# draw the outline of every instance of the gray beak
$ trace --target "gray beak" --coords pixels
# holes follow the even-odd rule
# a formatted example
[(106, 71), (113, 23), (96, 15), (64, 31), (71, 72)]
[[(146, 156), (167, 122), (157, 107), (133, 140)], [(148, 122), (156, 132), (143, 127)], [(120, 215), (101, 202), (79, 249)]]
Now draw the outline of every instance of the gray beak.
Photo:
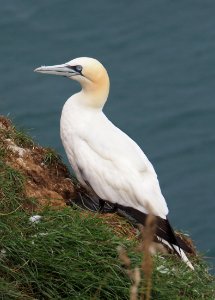
[(33, 71), (36, 72), (47, 74), (50, 74), (64, 76), (69, 77), (77, 75), (80, 75), (80, 72), (79, 72), (73, 67), (69, 65), (65, 64), (60, 64), (62, 65), (46, 66), (42, 66), (38, 68), (37, 68)]

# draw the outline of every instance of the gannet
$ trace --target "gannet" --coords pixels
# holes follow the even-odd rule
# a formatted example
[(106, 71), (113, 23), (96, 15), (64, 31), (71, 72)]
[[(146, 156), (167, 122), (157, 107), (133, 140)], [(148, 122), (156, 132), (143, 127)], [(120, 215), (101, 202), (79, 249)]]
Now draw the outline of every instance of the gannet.
[(126, 208), (133, 214), (137, 221), (145, 220), (150, 208), (150, 213), (157, 217), (157, 231), (156, 229), (157, 240), (162, 242), (172, 249), (192, 270), (193, 267), (183, 250), (191, 252), (188, 246), (178, 237), (175, 234), (167, 219), (168, 209), (166, 201), (161, 191), (156, 172), (147, 157), (137, 144), (126, 134), (114, 125), (105, 115), (102, 110), (108, 97), (110, 84), (108, 73), (102, 64), (96, 59), (84, 57), (74, 59), (64, 64), (49, 66), (45, 66), (35, 69), (36, 72), (64, 76), (68, 78), (79, 82), (82, 88), (81, 91), (71, 96), (66, 102), (63, 107), (60, 123), (60, 135), (69, 161), (79, 181), (86, 189), (90, 190), (93, 194), (101, 199)]

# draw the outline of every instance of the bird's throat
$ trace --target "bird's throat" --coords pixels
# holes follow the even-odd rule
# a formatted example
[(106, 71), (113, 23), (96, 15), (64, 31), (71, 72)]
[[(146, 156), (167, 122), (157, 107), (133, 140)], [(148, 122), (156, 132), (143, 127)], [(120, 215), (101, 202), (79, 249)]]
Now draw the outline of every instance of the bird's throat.
[(107, 100), (109, 92), (109, 79), (108, 81), (104, 81), (99, 83), (99, 84), (92, 83), (87, 85), (82, 86), (81, 97), (80, 97), (83, 104), (89, 107), (95, 108), (102, 109), (104, 105)]

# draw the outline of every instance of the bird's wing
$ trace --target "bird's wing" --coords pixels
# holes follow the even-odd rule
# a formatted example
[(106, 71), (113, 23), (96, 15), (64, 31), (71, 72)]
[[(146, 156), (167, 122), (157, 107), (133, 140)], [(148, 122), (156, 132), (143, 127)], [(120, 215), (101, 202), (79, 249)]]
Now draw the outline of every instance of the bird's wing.
[(104, 127), (103, 130), (92, 130), (90, 134), (77, 136), (74, 142), (74, 157), (83, 179), (92, 187), (95, 192), (101, 199), (127, 206), (133, 207), (145, 213), (148, 213), (148, 208), (152, 209), (152, 213), (163, 218), (167, 215), (168, 209), (164, 198), (161, 192), (155, 171), (145, 155), (136, 144), (136, 143), (116, 127), (108, 125), (108, 128)]

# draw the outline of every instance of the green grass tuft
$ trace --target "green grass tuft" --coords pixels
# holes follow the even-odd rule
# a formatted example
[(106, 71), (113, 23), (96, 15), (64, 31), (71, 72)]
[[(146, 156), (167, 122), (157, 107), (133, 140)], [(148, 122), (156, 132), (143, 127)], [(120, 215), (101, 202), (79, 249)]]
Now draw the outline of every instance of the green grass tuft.
[(4, 212), (4, 213), (12, 211), (20, 206), (23, 201), (24, 176), (16, 170), (9, 166), (5, 163), (2, 161), (0, 161), (0, 214)]
[(4, 215), (10, 214), (17, 210), (23, 210), (28, 207), (29, 209), (35, 207), (37, 202), (35, 199), (31, 198), (26, 198), (24, 195), (24, 189), (25, 179), (24, 175), (15, 169), (11, 167), (4, 162), (0, 160), (0, 218)]
[(3, 139), (9, 139), (13, 140), (16, 145), (20, 147), (27, 148), (32, 148), (35, 144), (33, 140), (28, 133), (21, 129), (17, 130), (13, 125), (11, 128), (7, 129), (2, 129), (0, 130), (1, 134), (1, 138), (3, 142)]
[(35, 144), (33, 140), (29, 135), (29, 134), (25, 132), (26, 131), (19, 129), (18, 131), (14, 126), (12, 131), (10, 131), (11, 135), (10, 138), (12, 138), (17, 146), (25, 148), (32, 148), (34, 145)]
[(6, 150), (1, 144), (0, 146), (0, 160), (2, 160), (6, 155)]
[(59, 163), (61, 159), (60, 160), (60, 155), (56, 153), (56, 151), (54, 149), (50, 148), (46, 148), (46, 152), (45, 152), (43, 160), (44, 164), (49, 165), (57, 164)]

